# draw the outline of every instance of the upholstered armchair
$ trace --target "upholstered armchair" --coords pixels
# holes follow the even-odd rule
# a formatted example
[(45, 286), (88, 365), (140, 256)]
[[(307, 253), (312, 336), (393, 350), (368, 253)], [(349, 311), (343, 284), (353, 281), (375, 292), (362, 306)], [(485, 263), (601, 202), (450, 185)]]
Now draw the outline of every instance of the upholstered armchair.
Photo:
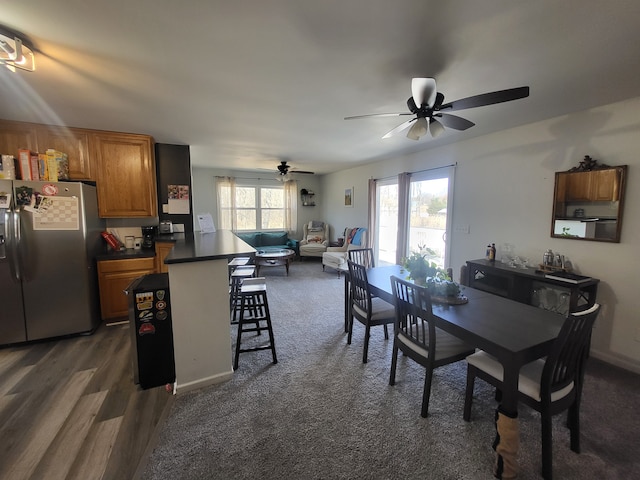
[(324, 252), (327, 250), (329, 243), (329, 225), (326, 223), (318, 221), (312, 221), (303, 225), (303, 237), (299, 244), (299, 253), (300, 257), (322, 257)]
[(340, 272), (348, 270), (347, 262), (348, 254), (348, 250), (353, 249), (360, 249), (368, 246), (367, 241), (367, 229), (362, 227), (346, 227), (344, 233), (344, 241), (342, 246), (338, 247), (328, 247), (322, 255), (323, 270), (327, 266), (337, 270), (340, 277)]

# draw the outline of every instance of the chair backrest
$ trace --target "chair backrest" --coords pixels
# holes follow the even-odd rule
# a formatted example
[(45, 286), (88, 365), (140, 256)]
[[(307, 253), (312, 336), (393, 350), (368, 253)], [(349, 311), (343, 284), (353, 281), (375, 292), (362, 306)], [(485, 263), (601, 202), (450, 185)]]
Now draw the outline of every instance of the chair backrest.
[(366, 268), (374, 268), (375, 264), (373, 250), (372, 248), (360, 248), (356, 249), (348, 249), (348, 259), (365, 267)]
[(435, 323), (432, 319), (432, 307), (430, 294), (426, 288), (401, 279), (392, 275), (391, 281), (396, 313), (396, 320), (394, 326), (394, 335), (403, 335), (405, 338), (430, 352), (434, 352), (436, 339)]
[(579, 390), (583, 365), (588, 353), (593, 325), (600, 310), (600, 305), (596, 303), (589, 309), (568, 314), (558, 337), (555, 342), (551, 352), (545, 363), (541, 379), (541, 398), (549, 398), (551, 393), (562, 389), (574, 382)]
[(367, 268), (348, 259), (347, 262), (349, 271), (350, 297), (351, 305), (361, 314), (370, 315), (372, 311), (372, 307), (371, 298), (366, 269)]
[(344, 245), (352, 245), (357, 248), (363, 248), (367, 246), (367, 229), (363, 227), (346, 227), (344, 233)]
[[(328, 242), (329, 238), (329, 224), (323, 222), (315, 221), (303, 223), (303, 236), (302, 240), (307, 241), (313, 241), (310, 243), (323, 243)], [(317, 225), (314, 227), (311, 225)]]

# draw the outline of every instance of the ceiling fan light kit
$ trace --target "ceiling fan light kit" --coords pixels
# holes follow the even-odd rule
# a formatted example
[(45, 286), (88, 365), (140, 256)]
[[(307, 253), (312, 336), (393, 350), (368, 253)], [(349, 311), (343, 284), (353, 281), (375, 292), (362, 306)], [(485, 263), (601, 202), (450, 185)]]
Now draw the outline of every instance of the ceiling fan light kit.
[(410, 112), (362, 115), (345, 117), (345, 120), (357, 119), (371, 117), (379, 117), (415, 115), (415, 117), (399, 125), (385, 134), (382, 138), (388, 138), (398, 134), (409, 128), (406, 137), (417, 141), (429, 131), (434, 139), (444, 133), (445, 127), (463, 131), (475, 125), (472, 121), (442, 111), (448, 112), (479, 107), (521, 99), (529, 96), (529, 87), (526, 86), (486, 93), (465, 98), (444, 104), (444, 94), (437, 91), (435, 78), (413, 78), (411, 84), (412, 97), (407, 100), (407, 106)]
[(16, 68), (27, 71), (35, 71), (35, 59), (34, 50), (29, 40), (10, 30), (3, 26), (0, 26), (0, 63), (13, 72), (15, 72)]

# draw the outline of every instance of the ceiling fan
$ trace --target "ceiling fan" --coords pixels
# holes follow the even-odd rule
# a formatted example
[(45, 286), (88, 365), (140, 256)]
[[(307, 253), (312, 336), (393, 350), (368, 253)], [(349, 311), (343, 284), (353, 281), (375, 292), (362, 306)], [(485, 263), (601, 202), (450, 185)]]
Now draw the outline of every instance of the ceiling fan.
[(287, 164), (287, 161), (281, 161), (279, 165), (277, 167), (280, 177), (284, 177), (283, 178), (287, 177), (289, 173), (302, 174), (314, 174), (314, 172), (308, 171), (298, 170), (294, 168), (290, 170), (291, 166)]
[(345, 120), (357, 119), (371, 117), (381, 117), (415, 115), (415, 117), (401, 124), (385, 134), (382, 138), (389, 138), (409, 128), (406, 137), (417, 141), (429, 131), (434, 138), (443, 133), (446, 127), (462, 131), (474, 126), (473, 122), (463, 118), (446, 112), (461, 110), (511, 101), (524, 98), (529, 96), (529, 87), (527, 86), (497, 91), (468, 97), (444, 104), (444, 94), (437, 91), (435, 78), (413, 78), (411, 84), (412, 96), (407, 101), (409, 112), (373, 114), (345, 117)]

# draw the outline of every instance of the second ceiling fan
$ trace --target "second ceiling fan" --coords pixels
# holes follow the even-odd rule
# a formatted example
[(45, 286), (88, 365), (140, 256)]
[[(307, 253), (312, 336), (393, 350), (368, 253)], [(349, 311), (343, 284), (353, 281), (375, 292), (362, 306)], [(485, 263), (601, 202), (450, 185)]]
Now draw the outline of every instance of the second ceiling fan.
[(413, 78), (411, 84), (412, 96), (407, 101), (409, 112), (373, 114), (345, 117), (346, 120), (374, 117), (383, 117), (411, 115), (415, 117), (406, 121), (385, 134), (382, 138), (388, 138), (400, 133), (409, 128), (406, 137), (417, 141), (429, 131), (434, 138), (443, 133), (445, 127), (462, 131), (476, 125), (472, 122), (459, 116), (449, 114), (448, 112), (501, 103), (524, 98), (529, 96), (529, 87), (527, 86), (491, 92), (464, 98), (444, 104), (444, 94), (437, 91), (435, 78)]

